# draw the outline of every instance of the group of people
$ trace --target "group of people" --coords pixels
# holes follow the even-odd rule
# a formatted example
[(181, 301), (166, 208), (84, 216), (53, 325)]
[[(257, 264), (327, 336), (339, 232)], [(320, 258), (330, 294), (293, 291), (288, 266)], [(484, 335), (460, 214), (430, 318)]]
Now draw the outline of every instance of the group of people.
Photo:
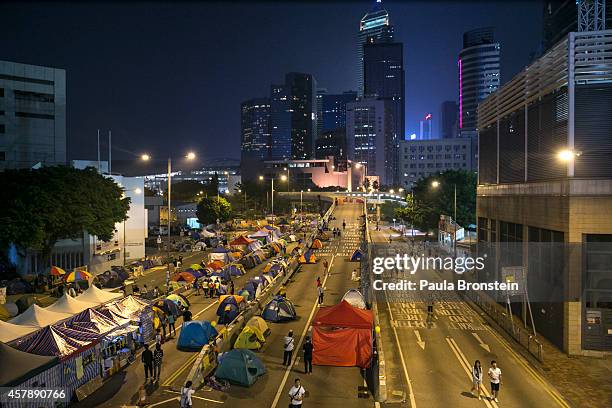
[[(491, 399), (499, 403), (498, 399), (502, 375), (501, 370), (498, 366), (496, 361), (492, 359), (491, 365), (487, 373), (490, 382), (491, 392)], [(483, 372), (480, 361), (476, 359), (472, 371), (472, 387), (471, 392), (474, 396), (475, 391), (480, 401), (482, 398), (481, 391), (483, 380)]]
[(144, 350), (141, 356), (141, 360), (144, 366), (145, 376), (145, 384), (149, 382), (149, 377), (151, 377), (151, 381), (155, 382), (159, 381), (161, 371), (161, 367), (163, 358), (163, 352), (161, 342), (163, 341), (160, 336), (158, 341), (156, 341), (154, 351), (151, 351), (148, 344), (144, 344)]

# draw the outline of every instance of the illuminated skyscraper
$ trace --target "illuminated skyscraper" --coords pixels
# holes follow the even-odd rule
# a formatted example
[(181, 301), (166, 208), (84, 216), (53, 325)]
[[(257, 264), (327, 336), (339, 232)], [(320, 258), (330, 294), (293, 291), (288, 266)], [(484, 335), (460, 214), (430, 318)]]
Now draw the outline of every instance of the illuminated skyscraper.
[(363, 65), (364, 57), (364, 51), (363, 46), (367, 43), (388, 43), (393, 42), (393, 27), (390, 23), (388, 12), (382, 7), (381, 0), (377, 0), (372, 10), (363, 16), (360, 22), (357, 45), (357, 53), (358, 75), (357, 79), (358, 91), (358, 97), (364, 97), (364, 69)]
[(257, 166), (263, 161), (270, 158), (271, 133), (270, 98), (256, 98), (241, 103), (241, 166), (242, 174), (249, 176), (256, 175)]

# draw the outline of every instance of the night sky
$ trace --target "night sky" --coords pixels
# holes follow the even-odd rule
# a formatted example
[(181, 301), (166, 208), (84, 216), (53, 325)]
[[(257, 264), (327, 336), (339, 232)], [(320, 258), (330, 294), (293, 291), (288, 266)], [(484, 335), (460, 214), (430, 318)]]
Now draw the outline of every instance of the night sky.
[[(67, 69), (68, 117), (68, 158), (96, 158), (96, 128), (113, 131), (113, 157), (127, 159), (146, 150), (156, 157), (181, 154), (188, 149), (195, 149), (201, 158), (239, 158), (240, 132), (240, 102), (248, 98), (268, 95), (270, 83), (282, 83), (285, 73), (291, 71), (306, 72), (314, 75), (319, 86), (333, 93), (356, 88), (356, 37), (359, 20), (374, 2), (366, 0), (346, 2), (310, 2), (144, 3), (3, 3), (0, 7), (0, 59)], [(440, 102), (457, 99), (456, 62), (464, 31), (481, 26), (494, 26), (502, 48), (502, 81), (506, 82), (529, 62), (530, 54), (538, 49), (541, 32), (541, 3), (537, 1), (448, 2), (434, 1), (397, 1), (385, 0), (384, 4), (395, 27), (396, 41), (403, 41), (406, 72), (406, 132), (417, 132), (419, 119), (430, 110), (437, 118)]]

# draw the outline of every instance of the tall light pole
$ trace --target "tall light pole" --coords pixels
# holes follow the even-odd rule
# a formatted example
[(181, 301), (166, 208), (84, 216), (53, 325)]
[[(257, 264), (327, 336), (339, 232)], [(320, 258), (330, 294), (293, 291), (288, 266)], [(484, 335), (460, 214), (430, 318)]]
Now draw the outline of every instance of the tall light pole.
[[(457, 232), (457, 228), (458, 224), (457, 219), (457, 193), (456, 184), (453, 184), (454, 194), (454, 213), (453, 217), (454, 217), (453, 236), (453, 250), (454, 258), (456, 258), (457, 254), (456, 250)], [(432, 187), (434, 188), (438, 188), (440, 186), (440, 182), (434, 180), (432, 183)]]
[[(272, 220), (273, 224), (275, 222), (274, 209), (274, 177), (272, 177), (271, 180), (271, 210)], [(281, 181), (286, 181), (288, 180), (287, 176), (283, 174), (280, 178)], [(265, 179), (264, 176), (259, 176), (259, 180), (262, 181)]]

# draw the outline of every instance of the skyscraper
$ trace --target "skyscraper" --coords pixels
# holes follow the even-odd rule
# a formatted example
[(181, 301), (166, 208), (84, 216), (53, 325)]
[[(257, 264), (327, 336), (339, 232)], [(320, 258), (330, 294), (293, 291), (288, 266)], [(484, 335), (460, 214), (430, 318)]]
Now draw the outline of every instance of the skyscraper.
[(37, 165), (66, 165), (66, 70), (4, 61), (0, 61), (0, 171), (6, 169), (28, 168)]
[(271, 119), (270, 98), (255, 98), (241, 103), (241, 172), (245, 178), (254, 177), (257, 173), (258, 164), (264, 160), (269, 159), (271, 151)]
[(315, 140), (321, 137), (323, 130), (323, 99), (327, 92), (327, 88), (318, 88), (316, 92), (316, 109), (317, 127)]
[(361, 18), (357, 43), (357, 73), (358, 96), (363, 98), (364, 92), (364, 66), (363, 68), (364, 53), (363, 46), (367, 43), (385, 43), (393, 41), (393, 27), (390, 23), (388, 12), (382, 7), (381, 0), (376, 0), (374, 7)]
[(459, 55), (458, 66), (459, 88), (459, 131), (462, 136), (468, 136), (475, 133), (477, 126), (477, 105), (500, 86), (500, 44), (495, 42), (493, 29), (489, 27), (481, 28), (466, 32), (463, 36), (463, 48)]
[(331, 131), (338, 129), (344, 129), (346, 126), (346, 103), (353, 102), (357, 99), (357, 93), (354, 91), (347, 91), (341, 94), (326, 94), (322, 95), (322, 113), (319, 119), (318, 125), (322, 130), (322, 132)]
[(457, 116), (457, 103), (454, 101), (446, 101), (441, 104), (440, 109), (440, 138), (445, 139), (453, 138), (456, 136)]
[(420, 122), (420, 131), (419, 140), (431, 140), (432, 138), (432, 114), (428, 112)]
[(285, 83), (281, 85), (272, 85), (271, 90), (271, 98), (272, 142), (271, 155), (273, 160), (294, 159), (308, 159), (314, 157), (314, 142), (317, 130), (317, 124), (316, 81), (312, 75), (301, 73), (288, 73), (285, 77)]
[(403, 43), (367, 43), (363, 46), (364, 54), (364, 96), (385, 99), (390, 106), (393, 119), (395, 138), (398, 141), (404, 138), (405, 126), (405, 104), (404, 95), (405, 91), (403, 57)]
[(367, 175), (379, 176), (381, 185), (393, 185), (397, 172), (398, 164), (398, 151), (397, 144), (394, 140), (392, 110), (387, 100), (372, 98), (366, 98), (346, 104), (347, 153), (348, 159), (367, 165)]

